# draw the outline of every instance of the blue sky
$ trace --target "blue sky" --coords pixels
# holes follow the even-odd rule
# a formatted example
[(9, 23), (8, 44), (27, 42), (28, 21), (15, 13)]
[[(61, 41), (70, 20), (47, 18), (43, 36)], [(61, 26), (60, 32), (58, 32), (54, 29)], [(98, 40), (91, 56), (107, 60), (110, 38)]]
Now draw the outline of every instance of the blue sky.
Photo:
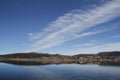
[(21, 52), (42, 52), (54, 54), (58, 53), (63, 54), (71, 55), (78, 54), (83, 53), (81, 54), (86, 54), (96, 53), (104, 51), (120, 51), (120, 0), (68, 0), (17, 0), (0, 0), (0, 54), (12, 53)]

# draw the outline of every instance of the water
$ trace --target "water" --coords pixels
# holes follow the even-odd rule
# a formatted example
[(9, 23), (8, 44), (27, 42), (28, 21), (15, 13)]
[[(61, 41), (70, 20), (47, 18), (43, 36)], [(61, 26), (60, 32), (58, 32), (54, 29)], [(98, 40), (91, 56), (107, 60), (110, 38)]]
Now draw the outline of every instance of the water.
[(3, 63), (0, 63), (0, 80), (120, 80), (120, 66), (116, 65), (113, 66), (109, 65), (110, 66), (105, 65), (89, 64), (57, 64), (41, 65), (19, 65)]

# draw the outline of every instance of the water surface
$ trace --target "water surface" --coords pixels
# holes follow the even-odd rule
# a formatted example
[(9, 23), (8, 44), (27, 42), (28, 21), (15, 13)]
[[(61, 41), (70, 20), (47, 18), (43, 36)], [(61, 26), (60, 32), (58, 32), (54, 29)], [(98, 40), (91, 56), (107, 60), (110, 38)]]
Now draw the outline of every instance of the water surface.
[(30, 66), (24, 65), (17, 65), (4, 63), (0, 63), (0, 80), (120, 80), (120, 66), (116, 65), (112, 66), (112, 65), (107, 66), (105, 65), (89, 64), (56, 64), (40, 65), (28, 65)]

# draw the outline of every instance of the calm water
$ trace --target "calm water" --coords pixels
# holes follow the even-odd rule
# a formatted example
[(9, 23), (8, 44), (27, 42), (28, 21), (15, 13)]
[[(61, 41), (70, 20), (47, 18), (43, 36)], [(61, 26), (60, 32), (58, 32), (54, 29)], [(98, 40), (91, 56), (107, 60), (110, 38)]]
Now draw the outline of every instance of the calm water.
[(92, 64), (63, 64), (55, 65), (57, 64), (45, 65), (27, 66), (8, 64), (4, 63), (0, 63), (0, 80), (120, 80), (120, 66), (104, 66)]

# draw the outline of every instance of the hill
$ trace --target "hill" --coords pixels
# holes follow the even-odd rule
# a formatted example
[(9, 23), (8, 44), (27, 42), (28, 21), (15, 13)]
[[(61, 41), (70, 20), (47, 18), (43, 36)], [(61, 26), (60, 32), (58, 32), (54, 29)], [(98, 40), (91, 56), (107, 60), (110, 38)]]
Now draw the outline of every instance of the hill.
[(109, 52), (100, 52), (96, 54), (83, 54), (73, 55), (77, 57), (92, 56), (120, 56), (120, 51), (113, 51)]
[(118, 51), (113, 51), (111, 52), (101, 52), (96, 55), (100, 56), (120, 56), (120, 52)]

